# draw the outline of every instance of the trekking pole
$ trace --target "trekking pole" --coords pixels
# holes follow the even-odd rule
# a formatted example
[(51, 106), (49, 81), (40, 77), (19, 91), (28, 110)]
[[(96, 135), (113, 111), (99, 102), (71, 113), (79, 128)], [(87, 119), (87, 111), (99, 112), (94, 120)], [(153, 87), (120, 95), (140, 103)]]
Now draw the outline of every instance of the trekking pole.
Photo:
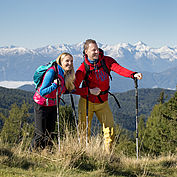
[(78, 139), (79, 145), (80, 143), (79, 132), (78, 128), (77, 119), (75, 108), (74, 104), (74, 100), (72, 94), (70, 94), (71, 102), (73, 110), (74, 118), (75, 118), (75, 122), (77, 133)]
[[(59, 119), (59, 99), (58, 86), (57, 88), (56, 96), (57, 110), (57, 117), (58, 131), (58, 148), (60, 152), (60, 129), (59, 122), (60, 124)], [(57, 78), (57, 85), (59, 85), (59, 81)]]
[(87, 94), (86, 103), (86, 148), (88, 144), (88, 96)]
[(137, 78), (134, 78), (135, 86), (135, 91), (136, 105), (136, 151), (137, 161), (138, 159), (138, 153), (139, 155), (138, 148), (138, 85)]

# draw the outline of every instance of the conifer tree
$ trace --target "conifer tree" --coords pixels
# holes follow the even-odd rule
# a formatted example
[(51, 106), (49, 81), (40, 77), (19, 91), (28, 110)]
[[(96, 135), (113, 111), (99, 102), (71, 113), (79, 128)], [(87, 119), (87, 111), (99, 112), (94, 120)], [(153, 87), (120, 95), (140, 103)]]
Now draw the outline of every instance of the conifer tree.
[(143, 146), (144, 148), (143, 143), (143, 141), (145, 134), (146, 118), (144, 115), (142, 115), (139, 117), (138, 126), (138, 132), (139, 146), (139, 153), (141, 156), (141, 151), (143, 151)]
[(9, 110), (9, 114), (8, 118), (5, 119), (3, 127), (1, 133), (1, 137), (3, 142), (14, 143), (19, 143), (22, 137), (22, 133), (23, 127), (27, 121), (27, 120), (29, 116), (28, 112), (28, 108), (26, 104), (24, 102), (20, 109), (16, 104), (13, 104), (10, 111)]
[(164, 104), (160, 103), (157, 105), (155, 105), (151, 114), (147, 121), (145, 131), (145, 137), (143, 141), (144, 148), (147, 154), (148, 153), (158, 155), (170, 152), (175, 153), (175, 152), (177, 145), (177, 133), (176, 135), (177, 129), (177, 92), (176, 92), (173, 98), (171, 98), (168, 102)]

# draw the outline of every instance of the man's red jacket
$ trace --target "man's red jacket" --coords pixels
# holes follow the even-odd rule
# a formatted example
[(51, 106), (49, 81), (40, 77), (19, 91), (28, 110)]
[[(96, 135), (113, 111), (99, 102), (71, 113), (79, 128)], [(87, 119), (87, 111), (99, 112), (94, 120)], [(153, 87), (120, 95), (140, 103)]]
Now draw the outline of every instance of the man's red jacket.
[[(133, 78), (136, 72), (131, 71), (119, 65), (113, 58), (106, 56), (100, 56), (99, 54), (99, 58), (97, 63), (95, 64), (91, 64), (88, 60), (86, 56), (85, 57), (85, 62), (88, 66), (89, 65), (91, 71), (88, 77), (88, 79), (89, 85), (85, 87), (81, 88), (80, 87), (81, 84), (85, 77), (86, 73), (84, 62), (83, 62), (77, 70), (76, 72), (75, 89), (76, 89), (75, 94), (81, 95), (82, 97), (86, 99), (87, 94), (88, 96), (88, 100), (94, 103), (100, 103), (100, 101), (97, 96), (90, 94), (89, 89), (90, 87), (91, 89), (97, 87), (101, 89), (101, 91), (105, 91), (109, 89), (110, 85), (109, 80), (110, 79), (108, 74), (104, 71), (103, 67), (101, 67), (101, 63), (100, 61), (104, 59), (106, 65), (109, 71), (113, 71), (122, 76), (126, 77)], [(101, 99), (103, 102), (108, 100), (108, 93), (102, 95), (100, 95)]]

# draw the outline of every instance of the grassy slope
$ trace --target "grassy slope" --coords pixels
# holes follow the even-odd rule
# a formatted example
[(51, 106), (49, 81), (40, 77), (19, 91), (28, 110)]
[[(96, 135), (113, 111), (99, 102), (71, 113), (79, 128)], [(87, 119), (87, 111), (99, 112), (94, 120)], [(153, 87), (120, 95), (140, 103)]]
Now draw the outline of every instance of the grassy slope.
[(73, 177), (86, 177), (111, 176), (109, 177), (120, 176), (130, 176), (134, 177), (139, 176), (160, 176), (158, 177), (167, 176), (171, 177), (177, 175), (177, 156), (168, 155), (170, 156), (154, 158), (156, 157), (142, 157), (138, 160), (134, 157), (127, 157), (121, 154), (115, 154), (114, 152), (110, 155), (106, 155), (104, 151), (100, 146), (101, 142), (100, 137), (96, 137), (92, 139), (87, 148), (83, 144), (81, 145), (77, 142), (77, 138), (74, 138), (68, 134), (65, 139), (61, 143), (61, 148), (59, 153), (58, 148), (59, 147), (53, 148), (53, 152), (49, 152), (46, 148), (45, 150), (36, 152), (37, 151), (30, 152), (24, 149), (23, 144), (19, 145), (15, 145), (10, 148), (7, 144), (5, 145), (1, 143), (0, 148), (0, 177), (20, 177), (22, 176), (27, 177), (31, 176), (40, 177), (56, 177), (60, 176)]
[(68, 177), (72, 176), (80, 176), (84, 177), (89, 176), (101, 176), (105, 177), (110, 176), (160, 176), (177, 176), (177, 156), (173, 156), (171, 155), (157, 158), (153, 157), (143, 157), (138, 160), (134, 157), (130, 158), (120, 153), (113, 152), (111, 156), (104, 153), (101, 146), (102, 142), (100, 137), (96, 137), (92, 139), (87, 148), (85, 148), (85, 144), (79, 145), (76, 137), (73, 138), (69, 132), (66, 137), (61, 143), (61, 149), (59, 153), (57, 146), (53, 148), (52, 153), (46, 150), (37, 152), (29, 152), (27, 146), (22, 143), (18, 145), (14, 145), (10, 147), (8, 144), (3, 144), (0, 139), (0, 177), (8, 177), (15, 176), (19, 177), (24, 176), (49, 177), (64, 176)]

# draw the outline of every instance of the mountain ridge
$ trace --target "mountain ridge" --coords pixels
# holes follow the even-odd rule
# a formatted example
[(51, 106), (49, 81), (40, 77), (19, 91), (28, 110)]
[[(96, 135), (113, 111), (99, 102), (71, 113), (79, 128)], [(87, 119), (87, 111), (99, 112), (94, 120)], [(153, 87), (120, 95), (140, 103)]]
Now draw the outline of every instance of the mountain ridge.
[[(169, 59), (170, 61), (177, 60), (177, 46), (171, 47), (167, 46), (163, 46), (158, 48), (154, 48), (147, 45), (141, 41), (138, 41), (138, 42), (134, 44), (126, 43), (120, 43), (111, 45), (98, 43), (99, 47), (103, 48), (106, 51), (117, 51), (117, 52), (122, 49), (125, 49), (131, 53), (136, 52), (140, 53), (140, 56), (136, 56), (137, 58), (141, 57), (142, 52), (143, 53), (151, 52), (155, 55), (151, 55), (156, 59), (159, 53), (163, 59)], [(83, 50), (83, 47), (84, 43), (82, 42), (74, 44), (63, 44), (53, 45), (49, 45), (42, 47), (34, 49), (28, 49), (23, 47), (11, 45), (11, 46), (0, 47), (0, 55), (15, 54), (33, 53), (34, 54), (47, 54), (52, 55), (50, 54), (56, 55), (56, 53), (68, 50), (70, 50), (71, 53), (75, 53), (71, 51), (74, 50), (78, 52), (74, 52), (78, 54)], [(106, 52), (108, 53), (106, 54), (113, 55), (113, 53)], [(122, 57), (120, 54), (118, 57)]]
[[(173, 68), (177, 68), (177, 47), (171, 47), (165, 46), (158, 48), (153, 48), (148, 46), (141, 41), (136, 42), (138, 43), (133, 44), (125, 43), (121, 43), (113, 45), (104, 44), (98, 43), (99, 47), (103, 49), (105, 54), (110, 56), (114, 58), (118, 63), (124, 67), (133, 71), (143, 72), (144, 77), (140, 84), (142, 88), (151, 88), (158, 87), (174, 89), (176, 88), (177, 80), (177, 71)], [(11, 47), (0, 47), (0, 81), (32, 81), (34, 72), (39, 65), (45, 64), (54, 59), (62, 52), (68, 52), (72, 54), (74, 58), (74, 63), (75, 71), (83, 61), (82, 51), (83, 49), (83, 42), (75, 44), (66, 44), (50, 45), (43, 47), (35, 49), (27, 49), (23, 47), (9, 46)], [(127, 85), (133, 84), (127, 80), (118, 76), (113, 74), (114, 75), (112, 84), (112, 88), (116, 87), (116, 82), (119, 81), (123, 85), (122, 89), (116, 90), (113, 91), (125, 91), (133, 88)]]

